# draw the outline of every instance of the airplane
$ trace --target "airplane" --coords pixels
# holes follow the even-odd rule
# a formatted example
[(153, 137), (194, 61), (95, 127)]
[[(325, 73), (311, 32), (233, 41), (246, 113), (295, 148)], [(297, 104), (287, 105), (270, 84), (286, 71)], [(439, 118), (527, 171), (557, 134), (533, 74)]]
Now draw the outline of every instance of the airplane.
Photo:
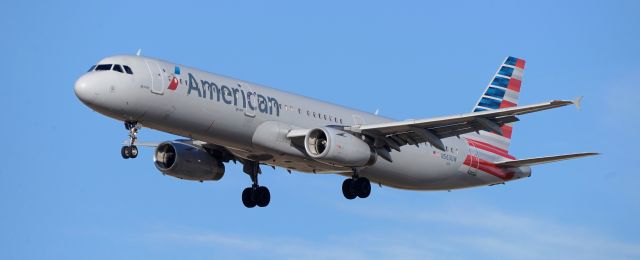
[[(137, 145), (154, 147), (154, 165), (162, 174), (193, 181), (218, 181), (224, 176), (226, 163), (239, 162), (243, 165), (243, 172), (250, 176), (252, 185), (242, 191), (242, 202), (247, 208), (264, 207), (270, 203), (271, 195), (269, 189), (258, 182), (261, 166), (281, 167), (289, 171), (338, 174), (346, 177), (342, 184), (342, 191), (345, 199), (368, 198), (371, 192), (371, 183), (407, 190), (447, 190), (499, 184), (531, 176), (531, 165), (540, 164), (595, 155), (591, 152), (518, 159), (509, 153), (513, 126), (521, 115), (573, 104), (579, 108), (581, 99), (571, 100), (558, 100), (523, 106), (518, 105), (525, 60), (508, 56), (500, 66), (471, 112), (457, 115), (401, 121), (232, 78), (211, 73), (179, 64), (137, 54), (106, 57), (93, 66), (75, 82), (74, 91), (78, 99), (88, 107), (106, 116), (123, 122), (129, 136), (121, 148), (121, 156), (126, 159), (138, 157)], [(142, 126), (180, 136), (186, 138), (158, 143), (138, 142), (138, 134)]]

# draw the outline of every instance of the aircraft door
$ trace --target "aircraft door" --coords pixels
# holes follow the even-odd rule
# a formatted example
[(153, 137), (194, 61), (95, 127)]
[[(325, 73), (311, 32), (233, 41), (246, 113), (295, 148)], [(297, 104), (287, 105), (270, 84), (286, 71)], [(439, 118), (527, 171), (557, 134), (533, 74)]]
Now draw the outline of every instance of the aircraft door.
[(161, 95), (164, 93), (165, 83), (165, 73), (158, 63), (153, 61), (147, 60), (145, 60), (150, 76), (151, 84), (151, 92), (157, 94)]
[(471, 141), (468, 146), (469, 150), (470, 164), (467, 170), (467, 174), (475, 176), (477, 170), (479, 166), (479, 162), (478, 151), (476, 147), (475, 147)]

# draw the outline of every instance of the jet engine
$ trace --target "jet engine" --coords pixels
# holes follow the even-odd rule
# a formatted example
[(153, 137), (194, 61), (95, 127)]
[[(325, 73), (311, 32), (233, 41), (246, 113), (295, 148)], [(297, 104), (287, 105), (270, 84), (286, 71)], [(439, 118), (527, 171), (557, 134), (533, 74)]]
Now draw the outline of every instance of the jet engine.
[(154, 155), (154, 163), (157, 169), (163, 173), (180, 179), (200, 181), (209, 180), (217, 181), (223, 177), (225, 169), (224, 164), (216, 158), (209, 154), (203, 147), (192, 144), (172, 141), (161, 143), (156, 149)]
[(344, 167), (359, 167), (371, 165), (375, 163), (377, 156), (373, 148), (361, 139), (351, 134), (341, 130), (328, 127), (312, 129), (305, 137), (304, 144), (306, 153), (314, 159), (321, 162)]

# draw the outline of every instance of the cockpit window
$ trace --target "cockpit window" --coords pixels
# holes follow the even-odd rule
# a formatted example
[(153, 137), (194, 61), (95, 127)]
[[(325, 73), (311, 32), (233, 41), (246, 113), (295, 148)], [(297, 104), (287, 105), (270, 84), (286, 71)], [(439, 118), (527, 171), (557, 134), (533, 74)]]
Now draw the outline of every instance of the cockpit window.
[(90, 72), (94, 70), (96, 66), (97, 65), (92, 65), (88, 71), (86, 72)]
[(121, 73), (125, 73), (124, 72), (122, 68), (119, 64), (115, 64), (112, 69), (115, 71), (117, 71)]
[(95, 70), (98, 71), (106, 71), (111, 70), (112, 64), (100, 64), (96, 66)]
[(130, 67), (126, 65), (123, 65), (124, 69), (125, 70), (127, 74), (133, 74), (133, 73)]

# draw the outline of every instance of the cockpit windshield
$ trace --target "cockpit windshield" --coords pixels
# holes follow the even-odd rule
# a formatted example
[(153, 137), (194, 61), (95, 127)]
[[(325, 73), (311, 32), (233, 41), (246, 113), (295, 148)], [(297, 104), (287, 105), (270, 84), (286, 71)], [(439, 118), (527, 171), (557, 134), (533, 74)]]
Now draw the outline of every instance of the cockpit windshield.
[(106, 71), (111, 70), (112, 66), (112, 64), (101, 64), (97, 65), (97, 66), (95, 70), (98, 71)]
[(133, 74), (132, 70), (129, 66), (125, 65), (115, 64), (97, 64), (99, 65), (94, 65), (86, 72), (97, 71), (107, 71), (112, 70), (121, 73)]
[(119, 73), (124, 73), (123, 69), (122, 69), (121, 65), (117, 64), (116, 63), (113, 67), (113, 70), (116, 71), (121, 72)]

